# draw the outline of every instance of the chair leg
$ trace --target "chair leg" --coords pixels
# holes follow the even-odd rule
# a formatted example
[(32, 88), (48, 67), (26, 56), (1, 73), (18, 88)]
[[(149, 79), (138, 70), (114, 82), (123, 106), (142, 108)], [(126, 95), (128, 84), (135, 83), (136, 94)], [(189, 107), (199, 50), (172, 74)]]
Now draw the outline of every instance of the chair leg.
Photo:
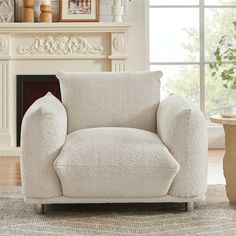
[(185, 210), (186, 212), (190, 212), (194, 210), (194, 202), (186, 202), (185, 205)]
[(35, 204), (34, 207), (35, 213), (38, 214), (44, 214), (44, 205), (42, 204)]

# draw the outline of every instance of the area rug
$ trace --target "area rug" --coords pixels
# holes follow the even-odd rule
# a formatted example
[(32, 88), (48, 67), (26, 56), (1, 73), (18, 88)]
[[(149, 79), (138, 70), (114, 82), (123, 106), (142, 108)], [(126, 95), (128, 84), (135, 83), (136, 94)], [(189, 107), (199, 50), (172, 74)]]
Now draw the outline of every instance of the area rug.
[(225, 195), (225, 187), (222, 185), (209, 185), (205, 203), (196, 203), (194, 212), (184, 212), (182, 204), (119, 204), (65, 205), (58, 205), (48, 206), (44, 215), (36, 215), (33, 210), (32, 206), (26, 205), (23, 200), (20, 187), (0, 187), (0, 236), (11, 235), (33, 236), (44, 235), (42, 236), (55, 235), (99, 235), (103, 236), (140, 235), (161, 235), (165, 236), (180, 235), (236, 235), (236, 208), (229, 203)]

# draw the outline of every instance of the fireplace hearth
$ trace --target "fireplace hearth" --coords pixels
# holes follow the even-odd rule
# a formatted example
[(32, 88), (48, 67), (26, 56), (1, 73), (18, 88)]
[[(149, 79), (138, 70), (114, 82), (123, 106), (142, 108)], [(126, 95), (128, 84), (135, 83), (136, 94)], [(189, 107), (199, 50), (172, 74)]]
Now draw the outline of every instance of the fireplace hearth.
[(20, 144), (20, 137), (22, 120), (25, 113), (30, 106), (39, 98), (43, 96), (48, 92), (50, 92), (59, 99), (61, 100), (61, 98), (60, 87), (59, 82), (55, 75), (17, 75), (17, 115), (16, 119), (17, 123), (17, 132), (16, 139), (17, 145), (19, 148)]

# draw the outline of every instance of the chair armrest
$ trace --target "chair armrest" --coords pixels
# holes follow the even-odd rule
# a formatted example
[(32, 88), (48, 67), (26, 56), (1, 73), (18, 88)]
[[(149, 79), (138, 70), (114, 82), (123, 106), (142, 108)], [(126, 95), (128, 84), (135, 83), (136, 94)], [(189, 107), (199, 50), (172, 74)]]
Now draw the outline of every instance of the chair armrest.
[(189, 197), (201, 195), (206, 192), (207, 184), (207, 173), (208, 153), (207, 130), (207, 123), (205, 118), (201, 111), (193, 106), (182, 98), (175, 95), (172, 95), (164, 100), (159, 106), (157, 113), (157, 132), (158, 134), (173, 156), (180, 165), (180, 170), (174, 180), (169, 192), (170, 195), (181, 197)]
[(30, 198), (47, 198), (56, 197), (61, 195), (61, 187), (59, 178), (53, 166), (53, 163), (64, 144), (67, 134), (67, 116), (66, 111), (61, 102), (50, 93), (34, 102), (27, 111), (22, 121), (21, 138), (21, 170), (23, 190), (25, 199)]

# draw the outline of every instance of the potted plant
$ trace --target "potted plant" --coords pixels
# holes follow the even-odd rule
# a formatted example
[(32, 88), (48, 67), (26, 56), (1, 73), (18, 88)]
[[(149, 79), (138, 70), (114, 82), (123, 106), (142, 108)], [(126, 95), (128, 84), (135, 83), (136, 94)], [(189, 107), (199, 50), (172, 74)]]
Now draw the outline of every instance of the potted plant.
[[(214, 53), (215, 58), (215, 62), (210, 64), (211, 74), (212, 77), (216, 79), (221, 79), (222, 81), (223, 86), (226, 88), (232, 89), (236, 89), (236, 22), (232, 23), (234, 24), (235, 31), (227, 35), (222, 36), (220, 40)], [(236, 105), (234, 106), (224, 108), (222, 112), (222, 116), (227, 117), (236, 117)]]

